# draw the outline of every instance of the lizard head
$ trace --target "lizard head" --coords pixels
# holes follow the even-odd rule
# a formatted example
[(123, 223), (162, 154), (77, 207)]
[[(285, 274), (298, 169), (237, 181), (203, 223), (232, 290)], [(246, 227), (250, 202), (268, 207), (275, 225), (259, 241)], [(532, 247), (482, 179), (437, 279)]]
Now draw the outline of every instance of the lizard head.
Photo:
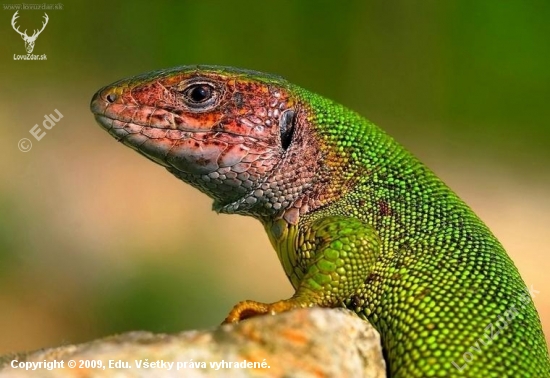
[[(215, 211), (261, 216), (289, 210), (305, 188), (310, 186), (314, 176), (315, 147), (304, 139), (301, 124), (307, 121), (307, 115), (291, 86), (282, 78), (251, 71), (221, 67), (199, 66), (185, 66), (150, 73), (116, 82), (99, 90), (92, 99), (91, 108), (98, 123), (119, 141), (160, 165), (182, 180), (196, 187), (213, 198)], [(295, 221), (301, 205), (292, 212)], [(311, 156), (303, 155), (311, 150)]]

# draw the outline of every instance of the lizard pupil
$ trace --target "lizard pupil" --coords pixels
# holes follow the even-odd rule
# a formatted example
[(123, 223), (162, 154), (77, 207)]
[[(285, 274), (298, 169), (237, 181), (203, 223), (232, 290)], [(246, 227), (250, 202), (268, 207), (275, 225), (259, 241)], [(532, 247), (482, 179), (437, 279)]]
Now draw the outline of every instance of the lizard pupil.
[[(220, 98), (220, 88), (216, 84), (205, 81), (198, 82), (184, 82), (176, 87), (176, 91), (182, 95), (181, 101), (182, 99), (183, 104), (194, 111), (202, 112), (207, 111), (213, 108), (217, 105)], [(182, 87), (181, 89), (177, 87)]]
[(115, 94), (111, 93), (109, 94), (108, 94), (106, 98), (109, 103), (111, 103), (115, 102), (117, 96)]
[(211, 87), (207, 85), (201, 84), (202, 85), (197, 85), (190, 88), (189, 88), (188, 92), (188, 96), (192, 101), (196, 103), (200, 103), (205, 101), (212, 97), (212, 89)]

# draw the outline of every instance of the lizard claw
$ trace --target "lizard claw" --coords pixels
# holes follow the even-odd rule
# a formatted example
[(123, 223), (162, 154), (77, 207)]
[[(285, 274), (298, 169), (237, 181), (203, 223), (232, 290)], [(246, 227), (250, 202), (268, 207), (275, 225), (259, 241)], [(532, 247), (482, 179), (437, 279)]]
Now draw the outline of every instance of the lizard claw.
[(264, 315), (269, 313), (269, 304), (248, 300), (240, 302), (235, 305), (226, 318), (222, 324), (236, 323), (242, 320), (252, 317), (260, 315)]
[(294, 299), (288, 299), (269, 304), (250, 300), (243, 301), (234, 306), (222, 324), (238, 323), (237, 322), (256, 316), (269, 314), (273, 315), (279, 313), (302, 307), (307, 307), (310, 305), (303, 303), (301, 303)]

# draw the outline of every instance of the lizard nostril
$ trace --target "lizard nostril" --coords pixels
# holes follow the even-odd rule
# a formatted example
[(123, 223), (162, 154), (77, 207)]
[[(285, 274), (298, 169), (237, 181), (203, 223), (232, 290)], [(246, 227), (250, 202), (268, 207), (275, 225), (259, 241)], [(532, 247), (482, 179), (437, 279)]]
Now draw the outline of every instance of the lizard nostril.
[(106, 98), (109, 103), (113, 103), (117, 98), (116, 94), (111, 93), (107, 95)]

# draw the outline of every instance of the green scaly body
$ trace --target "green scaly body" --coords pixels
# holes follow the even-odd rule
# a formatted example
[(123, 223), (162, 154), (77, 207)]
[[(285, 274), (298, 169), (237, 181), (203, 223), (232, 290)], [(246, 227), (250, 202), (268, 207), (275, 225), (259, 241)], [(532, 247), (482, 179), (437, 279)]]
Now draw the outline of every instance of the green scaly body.
[[(116, 83), (99, 91), (92, 102), (92, 108), (99, 122), (117, 138), (212, 197), (216, 211), (251, 215), (262, 222), (296, 293), (292, 298), (271, 304), (248, 301), (238, 303), (226, 320), (234, 322), (256, 314), (272, 313), (315, 305), (327, 307), (345, 306), (373, 324), (380, 331), (390, 377), (550, 377), (550, 362), (539, 319), (525, 284), (501, 245), (478, 217), (443, 183), (427, 168), (383, 131), (352, 111), (273, 76), (227, 68), (197, 66), (161, 71)], [(158, 108), (182, 120), (159, 117), (158, 124), (150, 125)], [(160, 130), (178, 130), (177, 137), (156, 134)], [(204, 84), (213, 95), (203, 100)], [(134, 107), (130, 115), (123, 114), (130, 104)]]

